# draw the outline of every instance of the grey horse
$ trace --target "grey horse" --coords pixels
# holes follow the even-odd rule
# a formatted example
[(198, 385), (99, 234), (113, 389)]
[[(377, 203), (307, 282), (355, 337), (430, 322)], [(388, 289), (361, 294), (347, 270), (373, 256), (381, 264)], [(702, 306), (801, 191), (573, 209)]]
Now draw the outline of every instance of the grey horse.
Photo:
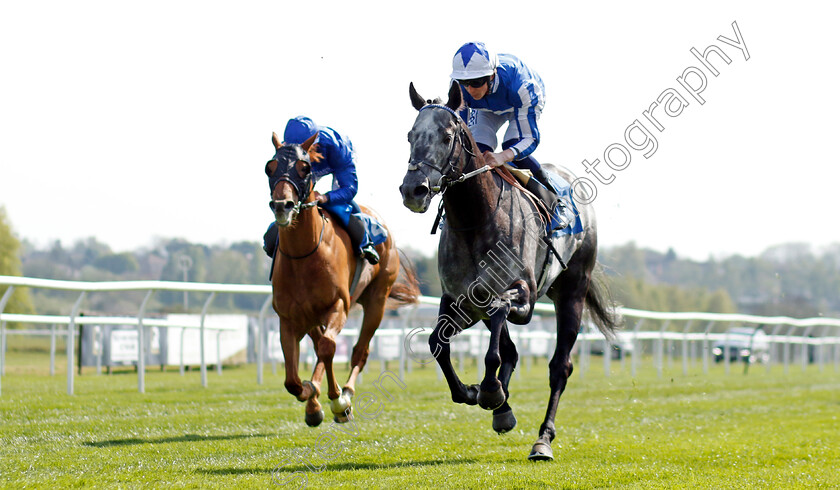
[[(589, 204), (576, 204), (583, 232), (573, 234), (554, 233), (550, 247), (543, 237), (546, 232), (536, 201), (527, 197), (516, 183), (483, 166), (483, 159), (468, 128), (456, 112), (463, 102), (460, 88), (453, 81), (446, 104), (423, 99), (410, 84), (411, 103), (419, 112), (408, 137), (410, 148), (409, 166), (400, 189), (405, 207), (418, 214), (427, 211), (434, 196), (441, 192), (441, 211), (445, 212), (438, 252), (439, 273), (443, 291), (436, 325), (430, 336), (429, 345), (448, 383), (453, 401), (493, 410), (493, 429), (501, 434), (513, 429), (517, 421), (508, 402), (508, 384), (519, 357), (508, 330), (507, 322), (523, 325), (530, 323), (536, 300), (545, 293), (554, 303), (557, 331), (556, 346), (550, 364), (550, 395), (544, 421), (528, 458), (532, 460), (553, 460), (551, 442), (555, 436), (554, 420), (560, 397), (573, 370), (570, 354), (580, 328), (584, 306), (588, 307), (593, 320), (605, 335), (612, 337), (618, 325), (606, 293), (592, 277), (596, 263), (597, 241), (595, 216)], [(480, 321), (490, 330), (490, 342), (485, 358), (485, 376), (479, 385), (465, 385), (454, 370), (450, 358), (450, 338)], [(547, 170), (554, 171), (571, 183), (575, 179), (567, 169), (546, 165)]]

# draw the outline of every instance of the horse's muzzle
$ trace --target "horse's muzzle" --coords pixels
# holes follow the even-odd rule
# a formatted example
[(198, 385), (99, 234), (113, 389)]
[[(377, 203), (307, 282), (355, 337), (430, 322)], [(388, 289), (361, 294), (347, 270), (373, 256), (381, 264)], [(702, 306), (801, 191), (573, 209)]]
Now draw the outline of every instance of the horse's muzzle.
[(294, 218), (295, 210), (296, 209), (295, 202), (291, 200), (272, 200), (269, 204), (270, 208), (274, 211), (275, 216), (275, 220), (278, 226), (284, 227), (289, 225)]
[(403, 205), (415, 213), (422, 213), (427, 210), (431, 201), (432, 195), (428, 179), (424, 179), (418, 183), (414, 183), (406, 182), (408, 175), (399, 189), (403, 199)]

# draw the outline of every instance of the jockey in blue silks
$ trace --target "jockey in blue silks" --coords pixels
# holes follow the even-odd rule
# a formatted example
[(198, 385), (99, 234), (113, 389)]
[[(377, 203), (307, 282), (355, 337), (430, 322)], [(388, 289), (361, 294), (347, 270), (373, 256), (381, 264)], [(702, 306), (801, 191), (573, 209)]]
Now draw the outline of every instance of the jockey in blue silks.
[[(515, 56), (508, 54), (495, 54), (487, 50), (483, 42), (469, 42), (460, 47), (453, 58), (453, 70), (450, 77), (461, 85), (465, 108), (461, 114), (468, 124), (478, 146), (484, 155), (485, 163), (495, 168), (509, 162), (515, 167), (529, 170), (533, 176), (545, 189), (525, 187), (533, 191), (551, 205), (558, 201), (556, 192), (548, 176), (531, 154), (539, 144), (540, 136), (537, 123), (545, 103), (545, 88), (541, 77)], [(509, 124), (504, 134), (501, 153), (494, 153), (497, 143), (497, 132), (505, 123)]]
[[(317, 144), (317, 151), (324, 157), (319, 161), (310, 163), (314, 180), (332, 174), (333, 178), (332, 190), (324, 194), (316, 194), (319, 206), (328, 211), (340, 221), (358, 252), (373, 265), (379, 262), (379, 256), (374, 246), (359, 205), (353, 200), (358, 191), (358, 181), (356, 173), (355, 152), (351, 141), (333, 129), (325, 126), (318, 126), (309, 117), (299, 116), (288, 120), (284, 133), (284, 143), (301, 144), (314, 135), (318, 135), (313, 144)], [(277, 241), (277, 225), (273, 221), (264, 235), (264, 247), (268, 255), (273, 257)], [(382, 236), (380, 242), (385, 240)]]

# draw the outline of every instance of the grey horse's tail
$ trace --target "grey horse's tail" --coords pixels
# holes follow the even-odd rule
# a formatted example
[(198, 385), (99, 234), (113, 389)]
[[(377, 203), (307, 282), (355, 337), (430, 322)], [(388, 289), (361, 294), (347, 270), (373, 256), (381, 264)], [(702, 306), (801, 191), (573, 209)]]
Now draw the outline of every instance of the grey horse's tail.
[(585, 299), (591, 318), (605, 337), (611, 340), (615, 338), (615, 333), (619, 328), (622, 322), (622, 318), (614, 312), (615, 305), (611, 302), (609, 291), (600, 274), (596, 270), (591, 279)]

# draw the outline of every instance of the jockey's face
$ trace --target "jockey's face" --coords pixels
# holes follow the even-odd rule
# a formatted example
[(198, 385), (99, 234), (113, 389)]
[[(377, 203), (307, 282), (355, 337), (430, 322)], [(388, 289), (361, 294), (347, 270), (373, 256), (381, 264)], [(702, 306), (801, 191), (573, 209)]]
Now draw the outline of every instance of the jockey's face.
[(461, 85), (469, 94), (474, 100), (479, 100), (486, 96), (489, 90), (489, 84), (493, 79), (490, 77), (484, 77), (478, 80), (485, 80), (481, 85), (475, 86), (476, 85), (475, 81), (471, 80), (465, 81), (461, 81)]

